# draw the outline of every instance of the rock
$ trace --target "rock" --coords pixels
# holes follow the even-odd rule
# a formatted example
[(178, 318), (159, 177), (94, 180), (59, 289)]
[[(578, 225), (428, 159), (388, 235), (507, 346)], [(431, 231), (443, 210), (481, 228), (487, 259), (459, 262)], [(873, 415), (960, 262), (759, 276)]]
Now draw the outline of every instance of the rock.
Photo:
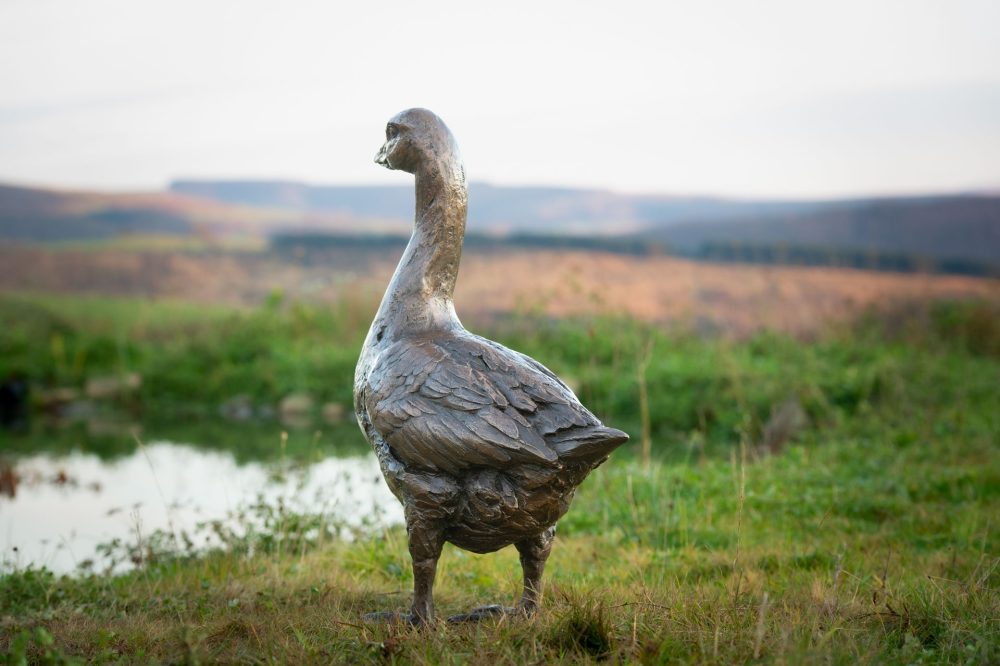
[(289, 413), (287, 414), (282, 414), (280, 418), (280, 423), (286, 428), (290, 430), (306, 430), (313, 427), (313, 420), (309, 414), (305, 413)]
[(245, 421), (251, 419), (254, 415), (254, 408), (252, 400), (247, 394), (238, 394), (225, 401), (219, 408), (220, 415), (228, 420), (241, 421)]
[(125, 438), (135, 435), (141, 435), (142, 429), (140, 425), (132, 422), (104, 417), (106, 418), (91, 418), (86, 421), (87, 435), (94, 437), (108, 437)]
[(117, 376), (91, 377), (87, 380), (84, 391), (86, 396), (91, 399), (98, 400), (111, 399), (132, 393), (141, 387), (142, 379), (138, 373), (128, 373), (123, 375)]
[(282, 418), (287, 418), (306, 415), (312, 412), (315, 403), (313, 398), (308, 393), (292, 393), (283, 398), (279, 404), (278, 410)]
[(763, 428), (762, 437), (759, 448), (768, 453), (779, 453), (791, 439), (804, 427), (808, 424), (808, 417), (799, 401), (793, 396), (772, 409), (770, 416)]
[(340, 424), (344, 419), (346, 411), (342, 404), (333, 402), (327, 402), (322, 407), (322, 417), (325, 423), (332, 425)]
[(77, 400), (80, 395), (80, 391), (72, 387), (57, 387), (40, 392), (38, 399), (40, 406), (44, 409), (48, 409), (57, 408)]
[(60, 419), (68, 423), (90, 420), (97, 417), (101, 411), (95, 402), (87, 400), (76, 400), (65, 405), (57, 412)]

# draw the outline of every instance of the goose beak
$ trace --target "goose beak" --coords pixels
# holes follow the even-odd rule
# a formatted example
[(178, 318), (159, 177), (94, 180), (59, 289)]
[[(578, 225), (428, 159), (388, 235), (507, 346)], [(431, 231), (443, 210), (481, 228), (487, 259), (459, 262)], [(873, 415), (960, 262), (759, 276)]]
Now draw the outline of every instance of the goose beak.
[(393, 167), (389, 164), (387, 156), (387, 144), (384, 144), (376, 155), (374, 159), (375, 163), (376, 163), (390, 169)]

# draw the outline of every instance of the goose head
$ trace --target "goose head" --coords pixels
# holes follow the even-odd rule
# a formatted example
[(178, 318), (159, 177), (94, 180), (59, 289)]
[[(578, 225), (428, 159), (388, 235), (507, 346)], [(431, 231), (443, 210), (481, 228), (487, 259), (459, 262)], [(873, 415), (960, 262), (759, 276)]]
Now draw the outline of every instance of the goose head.
[(400, 170), (415, 174), (422, 164), (448, 162), (461, 162), (455, 140), (449, 129), (439, 117), (431, 111), (420, 108), (413, 108), (401, 112), (388, 121), (386, 128), (386, 140), (375, 158), (375, 162), (392, 170)]

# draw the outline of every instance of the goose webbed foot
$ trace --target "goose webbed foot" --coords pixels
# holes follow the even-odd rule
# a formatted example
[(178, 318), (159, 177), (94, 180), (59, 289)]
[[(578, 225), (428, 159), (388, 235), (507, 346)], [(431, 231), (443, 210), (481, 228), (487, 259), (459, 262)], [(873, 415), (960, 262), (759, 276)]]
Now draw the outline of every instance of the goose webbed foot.
[(526, 617), (533, 613), (519, 607), (508, 607), (497, 604), (493, 604), (476, 608), (466, 613), (453, 615), (448, 617), (448, 623), (453, 624), (460, 624), (464, 623), (477, 622), (492, 618), (499, 618), (507, 616)]
[(364, 622), (375, 624), (383, 624), (416, 627), (423, 626), (424, 622), (416, 615), (412, 613), (400, 611), (379, 611), (365, 614), (363, 617)]

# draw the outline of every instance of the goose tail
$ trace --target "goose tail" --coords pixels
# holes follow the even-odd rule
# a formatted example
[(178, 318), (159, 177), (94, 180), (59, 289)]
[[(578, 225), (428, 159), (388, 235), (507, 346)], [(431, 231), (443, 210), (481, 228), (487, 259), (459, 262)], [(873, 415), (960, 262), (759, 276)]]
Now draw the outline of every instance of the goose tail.
[(614, 450), (629, 440), (629, 435), (623, 431), (600, 425), (583, 428), (575, 428), (554, 434), (547, 438), (547, 444), (556, 451), (560, 460), (567, 462), (586, 462), (597, 463), (602, 461)]

